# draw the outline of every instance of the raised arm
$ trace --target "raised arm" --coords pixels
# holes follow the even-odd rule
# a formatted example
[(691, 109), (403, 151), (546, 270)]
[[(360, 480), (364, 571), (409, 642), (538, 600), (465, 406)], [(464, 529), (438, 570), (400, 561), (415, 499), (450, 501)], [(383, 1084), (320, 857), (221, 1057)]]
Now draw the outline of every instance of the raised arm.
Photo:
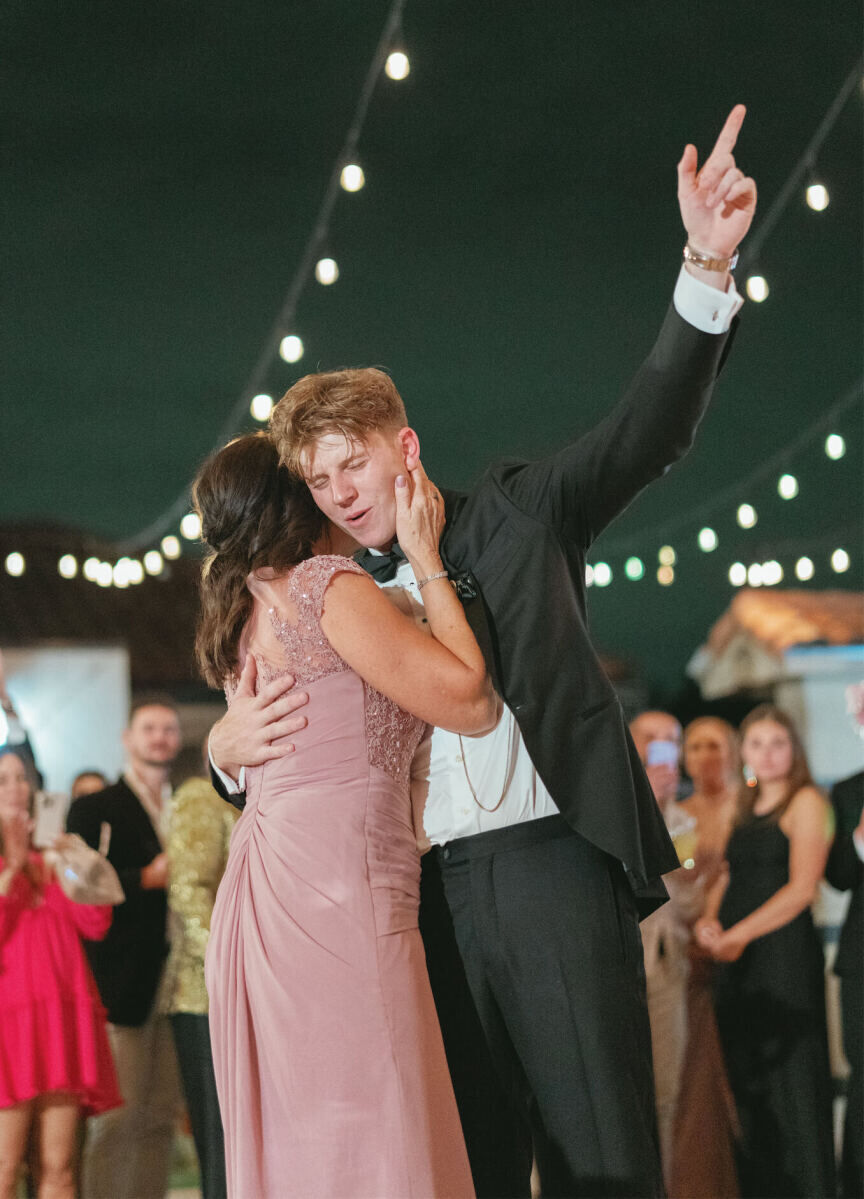
[(350, 572), (337, 574), (328, 587), (321, 624), (334, 649), (364, 680), (411, 713), (434, 725), (465, 734), (482, 734), (496, 724), (500, 705), (489, 680), (483, 657), (455, 593), (446, 576), (437, 547), (444, 516), (440, 496), (419, 465), (396, 482), (398, 540), (420, 583), (423, 579), (423, 595), (431, 638), (387, 599), (370, 579)]
[[(734, 302), (715, 294), (732, 289), (728, 269), (709, 269), (690, 261), (655, 345), (618, 404), (598, 425), (557, 453), (534, 463), (521, 463), (505, 469), (500, 479), (509, 496), (522, 510), (588, 546), (648, 483), (660, 476), (688, 451), (709, 401), (729, 337), (710, 321), (697, 321), (691, 307), (710, 314), (724, 302), (732, 313), (740, 301), (732, 290)], [(755, 211), (756, 187), (736, 166), (733, 150), (746, 110), (740, 104), (732, 110), (709, 157), (698, 172), (696, 149), (688, 144), (678, 166), (678, 201), (687, 241), (697, 258), (714, 266), (729, 259), (747, 233)], [(682, 286), (689, 289), (688, 306), (680, 305)]]

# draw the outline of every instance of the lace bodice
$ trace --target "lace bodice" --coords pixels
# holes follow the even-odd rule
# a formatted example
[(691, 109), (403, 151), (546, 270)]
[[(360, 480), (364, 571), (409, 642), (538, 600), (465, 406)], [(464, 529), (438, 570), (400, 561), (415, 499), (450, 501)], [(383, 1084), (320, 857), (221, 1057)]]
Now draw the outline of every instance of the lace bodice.
[[(263, 604), (267, 611), (269, 630), (276, 644), (267, 645), (268, 636), (253, 631), (247, 648), (257, 659), (259, 687), (286, 672), (295, 676), (297, 686), (305, 687), (326, 677), (352, 669), (330, 645), (320, 625), (327, 587), (335, 575), (341, 572), (365, 574), (353, 560), (337, 555), (320, 555), (303, 561), (284, 575), (269, 581), (250, 577), (249, 586), (258, 607)], [(369, 763), (407, 784), (412, 757), (425, 729), (424, 723), (364, 682), (366, 741)]]

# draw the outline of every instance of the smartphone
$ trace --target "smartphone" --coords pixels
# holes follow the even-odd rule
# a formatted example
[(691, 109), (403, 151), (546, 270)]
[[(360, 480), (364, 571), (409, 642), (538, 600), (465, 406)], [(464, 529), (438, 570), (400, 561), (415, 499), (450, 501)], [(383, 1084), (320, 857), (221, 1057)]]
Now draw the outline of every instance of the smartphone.
[(648, 743), (646, 751), (646, 765), (651, 766), (664, 765), (672, 767), (677, 767), (679, 760), (679, 747), (674, 741), (655, 740)]

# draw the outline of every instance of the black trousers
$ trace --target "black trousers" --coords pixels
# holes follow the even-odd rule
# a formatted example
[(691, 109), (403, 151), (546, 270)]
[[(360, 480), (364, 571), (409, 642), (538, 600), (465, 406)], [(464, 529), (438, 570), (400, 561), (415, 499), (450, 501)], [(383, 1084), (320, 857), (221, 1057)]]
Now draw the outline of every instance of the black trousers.
[(864, 977), (842, 977), (841, 982), (841, 997), (844, 1051), (851, 1069), (847, 1093), (847, 1105), (844, 1125), (843, 1148), (841, 1168), (842, 1192), (845, 1199), (860, 1199), (864, 1194)]
[[(467, 1094), (458, 1069), (453, 1078), (478, 1195), (528, 1195), (526, 1161), (530, 1162), (529, 1132), (538, 1164), (544, 1199), (577, 1196), (660, 1196), (663, 1188), (656, 1128), (652, 1063), (641, 944), (635, 905), (621, 865), (576, 834), (560, 816), (551, 817), (454, 841), (430, 854), (421, 906), (421, 928), (429, 922), (422, 905), (433, 890), (431, 877), (437, 867), (474, 1010), (464, 1015), (468, 1024), (477, 1017), (497, 1076), (497, 1121), (476, 1119), (476, 1094)], [(454, 994), (442, 996), (436, 954), (440, 947), (427, 936), (427, 955), (449, 1060), (459, 1055), (452, 1047)], [(490, 1190), (474, 1166), (497, 1157), (501, 1170), (508, 1171), (509, 1189)], [(471, 1037), (470, 1028), (456, 1034), (462, 1044)]]
[(208, 1015), (175, 1012), (171, 1017), (172, 1029), (187, 1108), (200, 1169), (203, 1199), (227, 1199), (224, 1136), (213, 1068)]

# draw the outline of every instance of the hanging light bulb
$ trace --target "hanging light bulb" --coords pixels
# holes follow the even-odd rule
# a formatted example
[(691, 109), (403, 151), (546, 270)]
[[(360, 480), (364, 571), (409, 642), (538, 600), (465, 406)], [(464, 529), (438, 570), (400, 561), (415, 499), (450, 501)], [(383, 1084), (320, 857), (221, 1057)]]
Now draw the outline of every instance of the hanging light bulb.
[(385, 65), (385, 71), (388, 77), (395, 81), (400, 81), (405, 79), (410, 72), (410, 62), (407, 55), (401, 50), (394, 50), (388, 56)]
[(178, 538), (174, 535), (166, 535), (161, 542), (161, 549), (165, 558), (171, 560), (179, 558), (181, 553), (181, 546)]
[(628, 579), (635, 581), (639, 580), (643, 577), (645, 572), (644, 565), (641, 559), (635, 556), (627, 558), (625, 565), (625, 573)]
[(340, 184), (345, 191), (352, 193), (359, 191), (365, 186), (365, 175), (362, 167), (355, 163), (345, 164), (340, 175)]
[(272, 412), (274, 404), (273, 399), (270, 395), (262, 393), (254, 396), (250, 404), (250, 411), (253, 418), (260, 422), (266, 422), (269, 418)]
[(592, 565), (586, 563), (585, 572), (585, 579), (586, 587), (591, 587), (594, 583), (594, 569)]
[(200, 537), (201, 529), (201, 523), (199, 515), (194, 512), (190, 512), (183, 517), (180, 523), (180, 530), (183, 537), (188, 540), (194, 540)]
[(336, 282), (339, 277), (339, 269), (338, 265), (334, 259), (329, 257), (325, 257), (316, 262), (315, 273), (315, 277), (320, 284), (327, 286)]
[(749, 276), (746, 282), (746, 291), (749, 298), (755, 302), (760, 303), (764, 301), (768, 296), (770, 290), (766, 279), (760, 275)]
[(719, 543), (718, 537), (715, 531), (709, 527), (703, 527), (698, 534), (698, 542), (700, 549), (704, 552), (711, 552), (716, 549)]
[(104, 561), (100, 561), (97, 568), (95, 580), (98, 585), (102, 587), (111, 587), (113, 580), (113, 569), (110, 562)]
[(5, 562), (5, 568), (8, 574), (13, 577), (18, 577), (22, 576), (26, 568), (26, 562), (24, 557), (20, 552), (14, 551), (7, 555)]
[(611, 567), (606, 562), (597, 562), (594, 567), (594, 584), (599, 587), (606, 587), (611, 583), (613, 575)]
[(816, 182), (812, 182), (806, 189), (806, 202), (811, 209), (818, 212), (824, 211), (828, 206), (830, 199), (827, 188), (823, 184)]
[(82, 568), (82, 572), (86, 580), (93, 582), (97, 581), (98, 570), (100, 563), (99, 559), (91, 556), (86, 559)]
[(61, 577), (68, 579), (74, 578), (77, 574), (78, 570), (78, 562), (75, 556), (71, 554), (65, 554), (58, 560), (58, 571)]
[(747, 581), (750, 587), (758, 587), (762, 585), (763, 580), (761, 563), (752, 563), (747, 571)]
[(746, 529), (752, 528), (757, 522), (758, 517), (755, 509), (751, 504), (744, 503), (739, 506), (736, 516), (739, 526)]
[(728, 574), (729, 581), (733, 586), (740, 587), (747, 581), (747, 567), (742, 562), (735, 562), (730, 566)]
[(797, 560), (795, 567), (795, 573), (798, 579), (802, 581), (807, 581), (814, 577), (815, 570), (813, 561), (808, 556), (803, 556)]
[(279, 350), (280, 355), (284, 361), (290, 364), (298, 362), (302, 357), (304, 352), (304, 348), (302, 340), (299, 336), (293, 335), (288, 335), (281, 340)]
[(850, 568), (850, 555), (842, 548), (836, 548), (831, 556), (831, 565), (833, 570), (837, 573), (844, 573)]
[(673, 547), (669, 545), (665, 545), (658, 551), (658, 559), (661, 564), (665, 566), (674, 566), (677, 560), (677, 556)]
[(775, 560), (771, 560), (762, 564), (762, 583), (766, 586), (773, 586), (782, 581), (783, 575), (782, 565)]
[(831, 434), (826, 438), (825, 445), (825, 454), (832, 460), (838, 460), (844, 456), (846, 451), (845, 439), (840, 434)]
[(778, 481), (778, 493), (784, 499), (789, 500), (796, 497), (799, 491), (799, 486), (796, 477), (790, 474), (783, 474)]
[(664, 564), (657, 569), (657, 579), (661, 586), (670, 586), (674, 581), (675, 575), (674, 568), (668, 564)]
[(161, 574), (164, 567), (164, 561), (161, 553), (156, 550), (150, 550), (144, 556), (143, 562), (144, 568), (149, 575), (154, 576)]

